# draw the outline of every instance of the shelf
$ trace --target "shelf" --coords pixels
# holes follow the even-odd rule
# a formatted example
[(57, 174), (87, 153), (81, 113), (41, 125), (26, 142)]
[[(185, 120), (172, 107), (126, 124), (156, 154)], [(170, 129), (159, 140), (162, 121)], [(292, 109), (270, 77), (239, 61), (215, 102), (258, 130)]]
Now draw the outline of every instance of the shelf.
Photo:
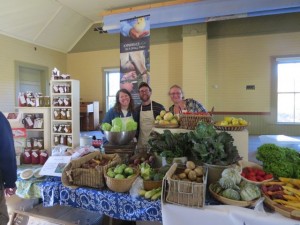
[(38, 129), (32, 128), (34, 129), (26, 129), (26, 131), (35, 132), (42, 132), (45, 130), (43, 129)]
[[(51, 146), (53, 147), (57, 146), (55, 140), (56, 136), (59, 136), (59, 138), (63, 138), (65, 136), (71, 140), (72, 144), (71, 148), (75, 148), (75, 147), (79, 146), (80, 136), (80, 131), (79, 127), (80, 121), (79, 113), (80, 109), (79, 102), (80, 104), (80, 84), (78, 80), (74, 80), (70, 79), (71, 80), (50, 80), (50, 88), (51, 110)], [(56, 132), (53, 127), (59, 124), (66, 125), (71, 125), (72, 133), (66, 133)], [(54, 106), (55, 103), (56, 105), (57, 97), (62, 97), (66, 95), (69, 100), (71, 106), (57, 106), (59, 105)], [(68, 117), (70, 116), (71, 119), (54, 119), (54, 115), (59, 117), (63, 111), (65, 112)], [(63, 88), (69, 88), (70, 93), (57, 93), (58, 89), (56, 88), (62, 88), (63, 85), (67, 85)], [(60, 140), (59, 140), (59, 143), (66, 143)]]

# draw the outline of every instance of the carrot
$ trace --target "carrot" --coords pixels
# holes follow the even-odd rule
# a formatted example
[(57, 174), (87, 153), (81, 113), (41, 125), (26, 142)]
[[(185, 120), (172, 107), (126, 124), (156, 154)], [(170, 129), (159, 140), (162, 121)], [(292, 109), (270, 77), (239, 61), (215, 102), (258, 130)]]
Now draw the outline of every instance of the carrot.
[(283, 195), (284, 199), (292, 201), (298, 201), (298, 198), (294, 196), (288, 195)]
[(287, 186), (282, 186), (284, 189), (289, 191), (300, 196), (300, 190), (298, 190), (294, 188)]
[(264, 184), (265, 186), (278, 185), (285, 185), (285, 182), (275, 181), (268, 181), (270, 182), (265, 182)]

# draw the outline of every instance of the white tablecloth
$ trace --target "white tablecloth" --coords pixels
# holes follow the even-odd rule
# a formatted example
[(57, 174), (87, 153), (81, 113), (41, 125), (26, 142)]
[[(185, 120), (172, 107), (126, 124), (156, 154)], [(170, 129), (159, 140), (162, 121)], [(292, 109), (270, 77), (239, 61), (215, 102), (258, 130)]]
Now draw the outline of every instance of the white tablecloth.
[(202, 209), (198, 209), (194, 208), (186, 207), (170, 204), (162, 203), (162, 213), (163, 225), (182, 225), (186, 224), (191, 225), (300, 225), (300, 221), (291, 219), (283, 216), (277, 213), (268, 213), (255, 211), (251, 209), (244, 208), (235, 206), (223, 205), (206, 206)]

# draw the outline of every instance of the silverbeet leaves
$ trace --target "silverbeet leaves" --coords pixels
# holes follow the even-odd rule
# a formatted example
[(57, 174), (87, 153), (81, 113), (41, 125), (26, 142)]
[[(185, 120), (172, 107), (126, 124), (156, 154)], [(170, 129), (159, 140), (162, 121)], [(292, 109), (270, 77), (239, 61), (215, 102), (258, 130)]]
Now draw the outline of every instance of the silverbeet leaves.
[(218, 132), (214, 129), (213, 125), (200, 121), (194, 131), (190, 131), (189, 133), (177, 133), (173, 134), (170, 130), (164, 130), (163, 134), (156, 132), (151, 132), (150, 138), (148, 142), (152, 150), (165, 157), (170, 158), (186, 156), (191, 160), (195, 161), (199, 163), (205, 163), (217, 165), (230, 165), (238, 162), (241, 158), (236, 147), (233, 144), (234, 139), (229, 133), (225, 132)]
[(192, 154), (194, 159), (203, 163), (211, 164), (216, 165), (229, 165), (237, 163), (241, 158), (236, 147), (233, 144), (234, 139), (229, 133), (225, 132), (218, 132), (214, 129), (213, 125), (203, 122), (199, 122), (195, 130), (189, 133), (188, 134), (189, 139), (193, 144)]

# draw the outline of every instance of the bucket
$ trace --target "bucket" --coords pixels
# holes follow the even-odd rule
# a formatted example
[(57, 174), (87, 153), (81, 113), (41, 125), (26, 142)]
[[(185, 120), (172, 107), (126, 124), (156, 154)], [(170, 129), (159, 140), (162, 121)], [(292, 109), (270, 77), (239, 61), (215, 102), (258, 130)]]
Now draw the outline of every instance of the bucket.
[(221, 178), (223, 170), (232, 166), (232, 165), (225, 166), (219, 165), (215, 165), (204, 163), (205, 167), (207, 167), (207, 173), (208, 171), (207, 178), (207, 185), (208, 187), (211, 183), (215, 183)]
[(81, 147), (88, 146), (92, 146), (92, 140), (93, 140), (91, 136), (83, 136), (81, 137), (80, 138), (80, 145)]

